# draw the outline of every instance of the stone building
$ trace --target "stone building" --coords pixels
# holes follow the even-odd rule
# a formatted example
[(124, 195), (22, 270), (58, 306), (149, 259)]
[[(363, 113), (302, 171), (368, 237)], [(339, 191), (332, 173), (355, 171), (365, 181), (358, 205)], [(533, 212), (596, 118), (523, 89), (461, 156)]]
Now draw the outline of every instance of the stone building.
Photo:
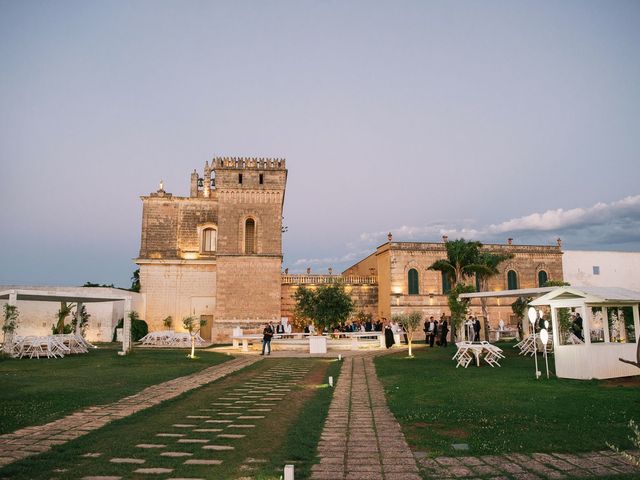
[[(435, 261), (446, 258), (445, 236), (442, 243), (412, 242), (394, 242), (389, 234), (389, 241), (379, 247), (372, 254), (345, 270), (342, 276), (358, 276), (369, 275), (377, 277), (377, 316), (390, 319), (393, 314), (417, 310), (428, 316), (432, 315), (437, 318), (442, 314), (449, 315), (449, 311), (446, 294), (450, 288), (448, 280), (441, 272), (427, 269)], [(492, 252), (514, 254), (513, 258), (499, 265), (499, 273), (488, 281), (488, 291), (534, 288), (541, 286), (548, 280), (563, 280), (562, 254), (560, 242), (554, 246), (526, 245), (514, 245), (510, 238), (506, 244), (485, 244), (481, 249)], [(490, 324), (495, 327), (501, 318), (506, 324), (516, 324), (510, 305), (516, 298), (503, 298), (488, 300)], [(480, 316), (481, 310), (479, 301), (470, 305), (470, 313)]]
[(171, 315), (175, 327), (180, 327), (182, 318), (190, 315), (208, 320), (202, 331), (202, 336), (213, 341), (227, 339), (232, 328), (239, 325), (252, 330), (266, 321), (279, 319), (281, 306), (282, 214), (287, 175), (284, 159), (214, 158), (210, 166), (207, 161), (202, 178), (195, 170), (191, 175), (190, 197), (179, 197), (165, 191), (162, 184), (157, 192), (141, 197), (143, 205), (141, 245), (139, 256), (135, 261), (140, 267), (141, 292), (146, 298), (146, 311), (143, 317), (148, 322), (150, 330), (161, 330), (163, 319)]

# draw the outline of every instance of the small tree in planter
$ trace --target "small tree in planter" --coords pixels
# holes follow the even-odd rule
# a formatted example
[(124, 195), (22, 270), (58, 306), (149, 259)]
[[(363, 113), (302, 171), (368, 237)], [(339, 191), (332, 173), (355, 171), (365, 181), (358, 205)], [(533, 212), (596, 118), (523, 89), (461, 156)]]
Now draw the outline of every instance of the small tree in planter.
[(422, 313), (417, 311), (413, 311), (408, 314), (394, 315), (391, 319), (400, 324), (402, 324), (407, 334), (408, 346), (408, 353), (409, 357), (413, 357), (412, 350), (412, 344), (415, 333), (418, 329), (422, 323), (423, 317)]
[(183, 318), (183, 326), (189, 333), (191, 337), (191, 354), (187, 356), (192, 359), (195, 359), (195, 338), (197, 334), (198, 334), (202, 327), (206, 325), (206, 319), (201, 318), (198, 320), (192, 316), (187, 317)]
[(4, 334), (3, 347), (4, 352), (10, 354), (13, 346), (13, 337), (18, 325), (18, 320), (19, 314), (17, 306), (6, 304), (3, 306), (4, 318), (4, 322), (2, 328)]
[(80, 324), (78, 329), (78, 318), (77, 312), (72, 318), (71, 327), (73, 333), (75, 333), (77, 329), (79, 330), (81, 336), (84, 337), (88, 326), (88, 322), (91, 316), (87, 311), (85, 305), (82, 305), (80, 312)]
[(167, 316), (163, 321), (163, 325), (166, 330), (172, 329), (173, 321), (172, 316)]

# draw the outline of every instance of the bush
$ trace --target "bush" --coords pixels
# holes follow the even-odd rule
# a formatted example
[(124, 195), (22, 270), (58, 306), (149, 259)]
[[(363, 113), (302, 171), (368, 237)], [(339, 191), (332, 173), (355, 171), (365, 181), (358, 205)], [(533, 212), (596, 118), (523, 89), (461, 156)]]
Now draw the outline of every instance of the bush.
[[(133, 341), (138, 341), (145, 336), (148, 332), (148, 327), (147, 323), (143, 320), (138, 319), (134, 318), (131, 323), (131, 332)], [(123, 319), (120, 319), (116, 327), (117, 328), (123, 328)], [(115, 342), (117, 337), (116, 335), (116, 331), (114, 330), (112, 341)]]

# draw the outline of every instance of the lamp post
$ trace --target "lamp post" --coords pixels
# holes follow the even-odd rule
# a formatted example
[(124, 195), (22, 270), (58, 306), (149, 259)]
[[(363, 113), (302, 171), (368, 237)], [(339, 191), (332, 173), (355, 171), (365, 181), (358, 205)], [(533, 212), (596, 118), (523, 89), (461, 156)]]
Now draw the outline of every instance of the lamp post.
[(538, 369), (537, 358), (537, 348), (535, 328), (535, 322), (537, 318), (537, 310), (533, 307), (529, 307), (528, 312), (528, 316), (533, 332), (533, 337), (534, 355), (535, 363), (536, 379), (540, 378), (541, 373)]
[(547, 379), (549, 379), (549, 374), (548, 359), (547, 354), (546, 347), (549, 337), (547, 327), (548, 329), (548, 321), (545, 321), (545, 328), (541, 329), (540, 336), (540, 338), (543, 344), (543, 352), (545, 360), (546, 367)]

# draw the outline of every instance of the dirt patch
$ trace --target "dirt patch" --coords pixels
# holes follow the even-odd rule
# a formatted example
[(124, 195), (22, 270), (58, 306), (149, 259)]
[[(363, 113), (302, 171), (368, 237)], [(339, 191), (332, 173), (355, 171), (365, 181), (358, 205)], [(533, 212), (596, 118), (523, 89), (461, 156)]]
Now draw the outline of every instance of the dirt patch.
[(326, 383), (325, 380), (326, 374), (328, 367), (328, 363), (321, 363), (320, 365), (312, 369), (310, 373), (305, 377), (304, 382), (305, 387), (310, 388), (314, 388), (320, 384)]
[(416, 422), (409, 425), (420, 428), (432, 427), (437, 428), (438, 426), (438, 424), (423, 422)]
[(438, 432), (442, 435), (453, 438), (460, 439), (465, 439), (469, 437), (470, 436), (469, 432), (466, 431), (462, 429), (452, 429), (448, 430), (441, 430)]
[(629, 387), (636, 388), (640, 387), (640, 374), (639, 376), (623, 377), (621, 378), (609, 379), (602, 382), (601, 386), (606, 388), (623, 387)]

